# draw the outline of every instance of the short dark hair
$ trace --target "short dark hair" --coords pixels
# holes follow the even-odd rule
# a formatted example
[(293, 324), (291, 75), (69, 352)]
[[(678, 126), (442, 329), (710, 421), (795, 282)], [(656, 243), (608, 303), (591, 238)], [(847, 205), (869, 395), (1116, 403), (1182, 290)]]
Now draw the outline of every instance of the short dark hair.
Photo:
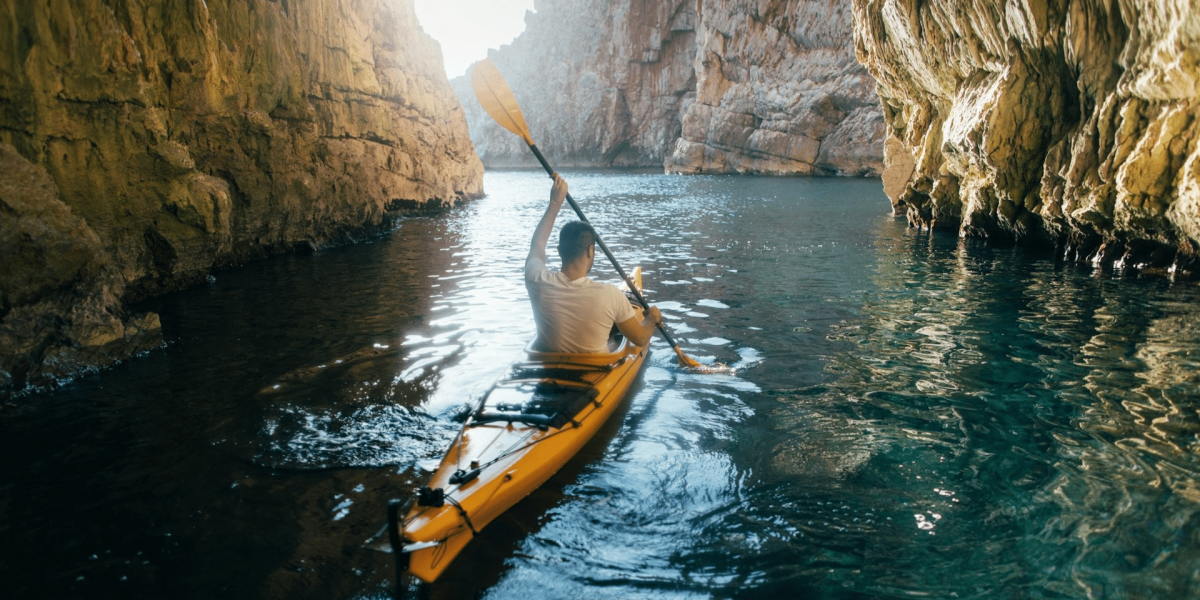
[(598, 236), (592, 226), (582, 221), (572, 221), (563, 226), (560, 233), (557, 249), (563, 264), (569, 263), (585, 253), (588, 248), (594, 245)]

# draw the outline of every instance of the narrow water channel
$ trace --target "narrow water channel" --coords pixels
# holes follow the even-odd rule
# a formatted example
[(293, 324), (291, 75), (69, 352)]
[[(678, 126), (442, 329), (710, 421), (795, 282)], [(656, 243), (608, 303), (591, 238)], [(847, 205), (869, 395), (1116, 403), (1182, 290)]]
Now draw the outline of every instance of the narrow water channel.
[[(572, 193), (625, 266), (642, 265), (649, 295), (691, 356), (738, 366), (733, 376), (682, 371), (661, 339), (627, 405), (574, 462), (482, 534), (430, 591), (431, 598), (1180, 598), (1200, 596), (1200, 286), (1159, 277), (1136, 278), (916, 230), (891, 216), (877, 180), (681, 177), (625, 172), (567, 172)], [(219, 274), (207, 285), (150, 302), (163, 319), (165, 347), (0, 411), (0, 578), (6, 598), (382, 598), (390, 594), (392, 557), (360, 547), (383, 523), (386, 502), (418, 487), (457, 431), (455, 416), (497, 378), (534, 334), (520, 271), (531, 231), (545, 205), (549, 181), (536, 172), (488, 172), (486, 198), (436, 217), (409, 217), (394, 233), (365, 244), (267, 260)], [(599, 261), (594, 278), (616, 279)]]

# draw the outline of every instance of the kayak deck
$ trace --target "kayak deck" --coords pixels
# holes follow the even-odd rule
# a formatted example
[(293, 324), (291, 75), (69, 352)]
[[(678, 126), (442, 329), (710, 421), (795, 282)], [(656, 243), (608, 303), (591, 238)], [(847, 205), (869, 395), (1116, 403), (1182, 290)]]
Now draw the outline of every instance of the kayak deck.
[(607, 420), (625, 396), (644, 363), (648, 350), (621, 339), (618, 351), (605, 354), (575, 354), (529, 351), (492, 387), (470, 415), (426, 487), (418, 491), (417, 499), (402, 519), (393, 507), (389, 525), (394, 552), (407, 554), (407, 572), (424, 581), (433, 582), (480, 530), (547, 480), (583, 447)]

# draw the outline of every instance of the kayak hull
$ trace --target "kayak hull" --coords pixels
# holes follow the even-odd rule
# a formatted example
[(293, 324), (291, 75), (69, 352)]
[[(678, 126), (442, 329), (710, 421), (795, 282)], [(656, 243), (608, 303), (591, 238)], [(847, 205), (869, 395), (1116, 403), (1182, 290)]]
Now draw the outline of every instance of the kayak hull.
[(579, 354), (526, 351), (523, 357), (495, 384), (470, 416), (427, 485), (401, 522), (394, 524), (403, 547), (393, 550), (407, 553), (407, 572), (425, 582), (434, 582), (479, 531), (545, 482), (581, 450), (609, 418), (630, 390), (647, 358), (647, 350), (620, 338), (620, 347), (608, 354)]

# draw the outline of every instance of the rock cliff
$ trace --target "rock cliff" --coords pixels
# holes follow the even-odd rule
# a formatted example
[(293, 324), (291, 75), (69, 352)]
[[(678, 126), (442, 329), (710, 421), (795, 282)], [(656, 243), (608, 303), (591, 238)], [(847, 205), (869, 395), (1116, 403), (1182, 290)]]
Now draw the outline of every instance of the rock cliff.
[(887, 127), (885, 187), (896, 211), (916, 225), (986, 237), (1006, 243), (1021, 242), (1060, 247), (1077, 258), (1132, 267), (1196, 271), (1200, 228), (1200, 103), (1200, 13), (1192, 0), (1079, 0), (1075, 2), (1030, 0), (853, 0), (858, 58), (878, 81)]
[(65, 1), (3, 0), (0, 13), (0, 254), (0, 393), (110, 362), (158, 342), (157, 316), (129, 314), (126, 303), (201, 280), (214, 268), (292, 248), (321, 246), (384, 230), (398, 209), (450, 204), (482, 193), (482, 167), (469, 140), (463, 113), (444, 75), (438, 44), (422, 33), (408, 0), (360, 0), (335, 3), (255, 0), (161, 1)]
[[(536, 142), (554, 164), (564, 166), (654, 166), (673, 172), (744, 172), (778, 174), (878, 174), (882, 169), (883, 122), (873, 81), (854, 57), (850, 9), (846, 0), (617, 0), (605, 3), (576, 0), (540, 0), (526, 17), (527, 30), (510, 45), (490, 53), (520, 100)], [(518, 139), (492, 123), (475, 102), (467, 76), (452, 81), (467, 112), (473, 141), (487, 166), (537, 165)]]
[[(518, 98), (536, 144), (556, 166), (660, 166), (680, 135), (680, 111), (694, 94), (695, 76), (692, 65), (695, 54), (696, 0), (624, 0), (603, 3), (584, 0), (537, 0), (534, 12), (526, 13), (526, 29), (514, 42), (489, 53)], [(466, 112), (472, 138), (484, 163), (490, 167), (538, 165), (520, 139), (496, 125), (477, 104), (467, 75), (452, 81)]]
[(682, 118), (682, 136), (665, 163), (669, 173), (725, 172), (812, 175), (878, 175), (882, 170), (883, 121), (873, 80), (855, 60), (850, 3), (837, 0), (700, 0), (701, 13), (695, 69), (697, 76), (696, 97)]

